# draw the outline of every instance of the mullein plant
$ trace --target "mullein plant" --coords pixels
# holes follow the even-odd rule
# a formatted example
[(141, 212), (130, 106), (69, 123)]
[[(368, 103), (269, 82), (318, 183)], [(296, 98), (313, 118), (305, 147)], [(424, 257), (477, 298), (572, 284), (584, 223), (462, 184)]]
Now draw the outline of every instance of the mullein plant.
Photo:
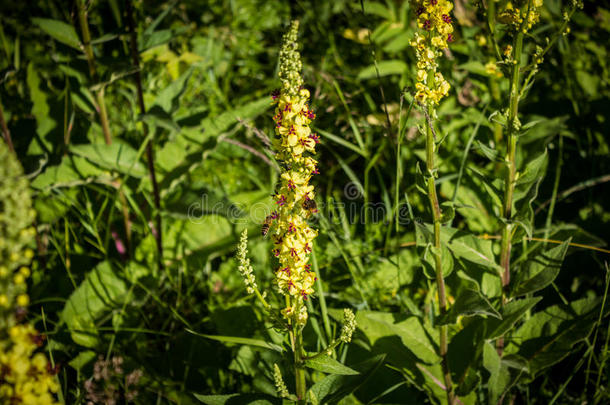
[[(519, 226), (523, 226), (527, 233), (531, 233), (531, 215), (515, 209), (516, 187), (519, 183), (517, 155), (517, 145), (521, 130), (521, 123), (519, 119), (519, 105), (527, 91), (531, 86), (539, 65), (543, 62), (543, 58), (560, 35), (569, 32), (568, 23), (576, 9), (582, 8), (582, 1), (572, 0), (570, 9), (564, 13), (562, 25), (553, 40), (546, 38), (546, 47), (536, 46), (528, 65), (524, 66), (524, 41), (532, 27), (539, 21), (543, 0), (501, 1), (497, 6), (492, 0), (488, 5), (487, 13), (490, 36), (497, 50), (497, 57), (503, 58), (495, 63), (507, 67), (509, 82), (508, 106), (502, 120), (505, 146), (504, 153), (504, 192), (502, 204), (500, 208), (501, 228), (500, 257), (502, 293), (501, 305), (504, 306), (509, 300), (511, 276), (511, 253), (513, 242)], [(496, 39), (496, 22), (507, 25), (512, 43), (504, 46), (502, 53)], [(504, 337), (500, 337), (496, 343), (498, 354), (502, 355), (504, 344)], [(546, 159), (544, 154), (538, 158)]]
[[(447, 314), (447, 296), (445, 284), (445, 275), (443, 271), (443, 247), (441, 243), (441, 227), (443, 220), (443, 214), (437, 193), (435, 180), (438, 175), (438, 170), (435, 164), (435, 155), (440, 144), (437, 145), (433, 120), (437, 117), (436, 108), (441, 100), (448, 95), (450, 85), (439, 70), (438, 60), (443, 54), (449, 43), (453, 41), (453, 32), (452, 19), (450, 14), (453, 8), (453, 4), (446, 0), (417, 0), (411, 2), (417, 17), (417, 24), (418, 30), (410, 44), (414, 48), (417, 61), (416, 89), (415, 100), (423, 111), (426, 118), (425, 132), (426, 146), (426, 170), (424, 174), (425, 190), (428, 198), (433, 219), (433, 234), (428, 243), (425, 256), (431, 251), (437, 287), (437, 297), (440, 316)], [(448, 404), (454, 404), (456, 399), (448, 362), (448, 325), (439, 325), (439, 352)], [(424, 266), (428, 265), (424, 257)]]
[(34, 217), (29, 191), (29, 185), (16, 158), (3, 141), (0, 141), (0, 404), (19, 404), (46, 405), (57, 404), (54, 394), (58, 392), (59, 387), (46, 356), (37, 350), (42, 345), (44, 338), (32, 325), (22, 321), (29, 303), (26, 282), (31, 270), (27, 267), (35, 253), (26, 246), (32, 241), (35, 234), (32, 224)]
[[(275, 364), (273, 374), (279, 397), (295, 399), (299, 403), (305, 403), (307, 394), (305, 368), (307, 360), (328, 354), (341, 343), (349, 343), (356, 326), (355, 317), (351, 309), (344, 310), (344, 323), (339, 338), (335, 339), (321, 352), (310, 355), (304, 350), (302, 332), (308, 320), (308, 311), (306, 303), (314, 293), (314, 287), (317, 277), (309, 261), (317, 231), (308, 224), (307, 219), (317, 211), (313, 184), (309, 184), (312, 177), (318, 173), (317, 162), (312, 156), (319, 141), (318, 136), (311, 131), (310, 125), (316, 114), (309, 106), (310, 92), (303, 86), (302, 67), (297, 41), (299, 21), (293, 21), (288, 32), (284, 36), (280, 52), (279, 73), (282, 87), (272, 93), (272, 102), (276, 105), (274, 119), (276, 136), (273, 141), (277, 159), (281, 164), (281, 176), (274, 195), (274, 210), (266, 219), (263, 225), (262, 233), (271, 237), (273, 244), (272, 253), (278, 264), (275, 271), (276, 288), (283, 297), (284, 305), (275, 318), (284, 330), (288, 332), (290, 345), (293, 355), (296, 395), (291, 395), (283, 380), (280, 368)], [(266, 293), (260, 293), (250, 261), (247, 256), (247, 230), (243, 230), (237, 254), (239, 270), (243, 277), (248, 293), (256, 295), (270, 315), (274, 310), (266, 299)]]

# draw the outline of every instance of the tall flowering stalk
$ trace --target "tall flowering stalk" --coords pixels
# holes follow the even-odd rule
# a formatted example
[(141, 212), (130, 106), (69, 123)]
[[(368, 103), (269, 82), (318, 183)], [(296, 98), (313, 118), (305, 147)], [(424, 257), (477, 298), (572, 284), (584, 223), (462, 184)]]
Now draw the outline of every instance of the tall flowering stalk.
[[(437, 175), (437, 169), (435, 165), (435, 152), (437, 146), (435, 142), (435, 133), (432, 120), (436, 117), (436, 107), (442, 98), (448, 94), (450, 86), (438, 69), (437, 59), (443, 55), (442, 50), (448, 47), (448, 43), (453, 41), (453, 30), (450, 13), (453, 8), (453, 4), (445, 0), (418, 0), (412, 1), (417, 17), (417, 24), (419, 29), (411, 43), (415, 50), (417, 58), (417, 78), (415, 99), (424, 111), (427, 120), (426, 131), (426, 173), (427, 193), (433, 217), (433, 250), (437, 287), (437, 295), (440, 314), (444, 315), (447, 311), (447, 298), (442, 264), (441, 221), (442, 214), (436, 190), (435, 179)], [(452, 405), (455, 401), (452, 381), (448, 363), (448, 325), (439, 325), (439, 354), (441, 358), (448, 404)]]
[[(355, 314), (349, 309), (345, 309), (342, 329), (339, 336), (331, 341), (324, 349), (314, 354), (307, 353), (303, 346), (302, 331), (307, 322), (308, 316), (306, 302), (314, 292), (314, 283), (318, 281), (309, 261), (317, 231), (308, 225), (307, 220), (316, 211), (314, 188), (309, 183), (313, 175), (318, 174), (317, 161), (311, 157), (319, 140), (318, 136), (311, 132), (310, 125), (316, 115), (308, 104), (310, 93), (304, 88), (301, 73), (302, 65), (297, 47), (298, 21), (293, 21), (288, 32), (284, 35), (280, 55), (280, 66), (279, 75), (282, 85), (280, 89), (273, 92), (272, 99), (276, 106), (274, 116), (276, 136), (273, 141), (277, 159), (281, 164), (282, 172), (273, 198), (275, 209), (266, 219), (262, 229), (263, 235), (270, 235), (273, 242), (272, 252), (278, 262), (275, 272), (275, 281), (284, 303), (279, 315), (280, 323), (277, 316), (273, 317), (275, 326), (280, 324), (288, 330), (293, 355), (296, 384), (296, 396), (290, 394), (283, 380), (279, 367), (275, 364), (273, 373), (278, 396), (295, 400), (299, 404), (305, 404), (307, 391), (305, 369), (307, 362), (332, 353), (333, 349), (342, 343), (349, 343), (356, 326)], [(247, 230), (244, 230), (237, 250), (238, 269), (244, 279), (247, 292), (255, 295), (269, 312), (273, 314), (273, 308), (266, 300), (266, 293), (261, 294), (248, 256), (247, 245)]]
[(31, 206), (28, 183), (16, 158), (4, 143), (0, 140), (0, 404), (20, 404), (53, 405), (58, 403), (53, 396), (59, 389), (56, 379), (50, 372), (51, 368), (45, 355), (36, 351), (44, 341), (43, 336), (38, 333), (32, 325), (19, 321), (25, 315), (29, 300), (26, 281), (31, 272), (27, 265), (32, 259), (35, 253), (26, 246), (34, 238), (35, 231), (31, 225), (34, 218), (34, 212)]
[[(504, 9), (498, 11), (498, 20), (509, 25), (515, 30), (512, 45), (507, 47), (507, 62), (511, 64), (509, 102), (509, 106), (506, 115), (506, 149), (504, 159), (505, 167), (504, 174), (504, 200), (501, 209), (503, 220), (502, 224), (501, 241), (500, 264), (503, 270), (501, 277), (502, 289), (502, 307), (508, 302), (507, 293), (509, 288), (511, 276), (511, 260), (512, 240), (515, 228), (513, 221), (513, 198), (517, 174), (517, 166), (516, 155), (518, 134), (520, 127), (520, 122), (518, 116), (518, 110), (521, 93), (521, 69), (524, 37), (527, 32), (539, 19), (539, 9), (543, 4), (543, 0), (528, 0), (517, 3), (515, 7), (509, 2)], [(500, 337), (496, 343), (498, 353), (502, 355), (504, 344), (504, 337)]]
[(311, 130), (309, 126), (316, 114), (308, 107), (309, 91), (303, 87), (303, 80), (301, 74), (302, 63), (297, 49), (298, 21), (294, 21), (285, 35), (280, 53), (280, 66), (279, 75), (282, 85), (280, 90), (275, 92), (272, 97), (276, 104), (274, 120), (276, 124), (274, 146), (277, 152), (276, 157), (282, 164), (282, 171), (279, 185), (274, 196), (276, 210), (272, 215), (273, 223), (270, 231), (274, 243), (273, 254), (277, 257), (279, 265), (275, 273), (278, 289), (285, 297), (286, 307), (281, 311), (289, 323), (290, 336), (294, 354), (297, 397), (299, 401), (304, 399), (306, 392), (305, 375), (302, 363), (303, 353), (302, 336), (301, 332), (307, 321), (307, 309), (305, 302), (314, 291), (315, 274), (308, 263), (314, 239), (318, 233), (308, 225), (306, 220), (315, 209), (313, 186), (309, 184), (311, 177), (318, 173), (316, 160), (305, 153), (314, 153), (318, 138)]
[(276, 124), (274, 144), (277, 151), (276, 157), (282, 164), (283, 169), (275, 197), (276, 211), (271, 215), (274, 220), (270, 231), (274, 244), (273, 255), (278, 258), (279, 266), (276, 271), (276, 279), (279, 290), (286, 298), (287, 305), (283, 312), (284, 316), (293, 321), (295, 326), (303, 326), (308, 318), (304, 302), (312, 292), (316, 277), (308, 263), (312, 248), (313, 241), (317, 235), (317, 231), (311, 228), (306, 221), (312, 212), (316, 211), (314, 201), (314, 187), (308, 183), (313, 175), (318, 173), (316, 161), (305, 153), (314, 153), (318, 138), (311, 130), (309, 126), (315, 115), (308, 105), (309, 91), (302, 87), (301, 66), (300, 56), (297, 50), (297, 41), (298, 22), (294, 21), (284, 38), (280, 56), (280, 76), (282, 83), (282, 89), (273, 93), (273, 101), (277, 104), (274, 119)]

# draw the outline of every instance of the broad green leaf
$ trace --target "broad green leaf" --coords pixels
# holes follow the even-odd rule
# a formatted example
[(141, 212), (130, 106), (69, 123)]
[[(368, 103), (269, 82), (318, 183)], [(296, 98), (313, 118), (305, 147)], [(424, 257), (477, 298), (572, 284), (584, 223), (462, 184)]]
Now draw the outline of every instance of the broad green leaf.
[[(363, 3), (364, 5), (364, 11), (365, 15), (375, 15), (380, 17), (386, 20), (393, 20), (394, 18), (391, 10), (384, 4), (380, 2), (374, 1), (367, 1)], [(362, 10), (360, 2), (355, 2), (351, 4), (355, 12), (362, 12)]]
[(84, 184), (97, 179), (110, 180), (111, 176), (105, 171), (91, 163), (86, 159), (79, 156), (64, 156), (59, 165), (48, 167), (44, 172), (37, 176), (31, 184), (34, 189), (45, 190), (63, 187), (74, 187), (75, 185)]
[(113, 171), (117, 171), (135, 177), (141, 177), (145, 176), (147, 172), (145, 166), (138, 159), (138, 152), (129, 145), (116, 141), (109, 145), (103, 144), (93, 144), (77, 145), (70, 148), (70, 151), (74, 154), (85, 158), (102, 168)]
[(78, 200), (78, 196), (81, 191), (76, 187), (67, 187), (65, 188), (56, 188), (51, 191), (42, 191), (37, 194), (34, 204), (37, 214), (38, 220), (44, 223), (53, 223), (63, 218), (64, 215), (71, 209)]
[[(246, 120), (251, 119), (263, 113), (271, 107), (270, 99), (265, 97), (246, 104), (233, 110), (226, 111), (216, 116), (212, 117), (208, 116), (201, 123), (199, 127), (193, 130), (183, 130), (182, 136), (192, 142), (201, 143), (206, 139), (210, 137), (216, 137), (226, 131), (241, 120)], [(203, 128), (203, 133), (200, 132)]]
[[(390, 21), (385, 21), (380, 24), (371, 34), (371, 41), (376, 44), (381, 44), (401, 34), (405, 35), (404, 34), (403, 25), (399, 23), (394, 23)], [(367, 40), (368, 43), (368, 37)]]
[(101, 262), (92, 271), (88, 273), (85, 279), (69, 297), (61, 314), (61, 318), (66, 324), (75, 343), (88, 347), (95, 347), (98, 342), (98, 332), (96, 322), (103, 314), (122, 305), (127, 294), (127, 287), (125, 281), (118, 276), (109, 262)]
[(75, 29), (73, 26), (62, 21), (43, 18), (33, 18), (32, 21), (53, 38), (62, 43), (78, 50), (81, 50), (80, 41)]
[(356, 375), (329, 375), (312, 386), (308, 393), (308, 398), (313, 398), (320, 404), (327, 404), (334, 403), (353, 392), (361, 386), (374, 374), (384, 361), (385, 355), (381, 354), (370, 358), (364, 362), (353, 365), (353, 368), (360, 374)]
[(167, 113), (171, 115), (178, 105), (178, 100), (185, 90), (189, 80), (193, 72), (194, 68), (192, 67), (187, 70), (176, 80), (162, 90), (157, 96), (149, 113), (154, 113), (154, 108), (157, 106)]
[(524, 145), (530, 144), (538, 140), (547, 137), (551, 138), (560, 134), (569, 134), (566, 124), (566, 122), (569, 118), (568, 114), (563, 116), (555, 117), (551, 119), (541, 116), (534, 116), (530, 117), (530, 121), (522, 126), (520, 129), (520, 135), (525, 135), (518, 140)]
[(69, 365), (76, 370), (79, 371), (88, 364), (92, 362), (93, 360), (97, 358), (97, 352), (90, 350), (86, 350), (81, 352), (74, 358), (69, 362)]
[(477, 140), (476, 143), (478, 147), (478, 151), (479, 151), (490, 160), (493, 162), (497, 162), (502, 160), (499, 157), (499, 152), (496, 150), (489, 147), (480, 141)]
[(47, 93), (41, 88), (42, 82), (37, 68), (33, 63), (29, 63), (27, 69), (27, 75), (26, 80), (32, 103), (31, 113), (36, 119), (36, 132), (38, 136), (34, 138), (29, 147), (28, 154), (42, 154), (46, 152), (50, 152), (53, 148), (53, 143), (51, 139), (47, 139), (47, 135), (57, 126), (57, 122), (52, 117)]
[(418, 160), (415, 167), (416, 171), (415, 178), (415, 185), (418, 191), (423, 195), (427, 195), (427, 187), (426, 178)]
[(155, 19), (155, 20), (148, 24), (142, 35), (139, 36), (139, 41), (138, 48), (140, 52), (144, 51), (148, 48), (144, 45), (150, 43), (150, 37), (154, 35), (156, 29), (165, 17), (173, 10), (177, 3), (170, 3)]
[(468, 62), (457, 66), (457, 69), (465, 70), (468, 72), (477, 74), (483, 76), (488, 76), (489, 74), (487, 71), (485, 67), (481, 62), (477, 61), (470, 61)]
[(446, 227), (441, 227), (441, 242), (447, 246), (455, 256), (464, 260), (493, 269), (499, 270), (501, 268), (496, 263), (492, 248), (492, 244), (490, 240), (483, 240), (472, 234), (454, 228)]
[(148, 113), (140, 116), (139, 118), (144, 122), (148, 124), (153, 130), (158, 127), (166, 130), (171, 133), (174, 132), (179, 132), (180, 128), (177, 123), (173, 120), (171, 116), (161, 109), (153, 109)]
[(488, 316), (501, 319), (500, 315), (493, 307), (487, 299), (480, 292), (471, 290), (463, 290), (445, 315), (438, 318), (435, 323), (439, 325), (455, 323), (460, 316)]
[(561, 244), (545, 251), (541, 252), (534, 257), (529, 259), (517, 274), (517, 278), (514, 282), (516, 286), (512, 295), (517, 296), (528, 294), (542, 289), (552, 283), (559, 273), (563, 260), (567, 252), (571, 238)]
[(530, 298), (526, 298), (512, 301), (506, 304), (502, 310), (501, 314), (502, 318), (500, 319), (495, 319), (489, 318), (484, 322), (486, 329), (486, 335), (488, 339), (495, 339), (501, 336), (513, 327), (514, 324), (530, 309), (543, 298), (541, 297), (534, 297)]
[(401, 75), (406, 71), (407, 67), (406, 63), (400, 60), (392, 60), (388, 61), (380, 61), (377, 65), (377, 69), (376, 69), (375, 65), (371, 65), (361, 70), (357, 75), (357, 79), (364, 80), (378, 77), (377, 76), (377, 70), (378, 69), (380, 77), (397, 74)]
[(360, 373), (348, 367), (334, 359), (324, 354), (322, 355), (305, 361), (305, 366), (328, 374), (347, 375), (355, 375)]
[(219, 341), (225, 343), (229, 343), (254, 346), (272, 350), (282, 353), (283, 349), (279, 346), (260, 339), (246, 338), (242, 337), (224, 336), (203, 334), (186, 328), (186, 331), (195, 335), (203, 337), (209, 339)]
[[(533, 377), (546, 368), (555, 364), (570, 354), (574, 345), (582, 341), (589, 336), (600, 314), (601, 306), (599, 297), (594, 297), (574, 301), (567, 305), (557, 305), (546, 308), (542, 311), (536, 313), (511, 335), (510, 345), (505, 350), (507, 354), (517, 354), (527, 360)], [(610, 313), (610, 306), (606, 305), (602, 317)]]
[(436, 353), (435, 344), (430, 339), (420, 320), (414, 316), (406, 317), (396, 314), (386, 312), (364, 311), (358, 311), (356, 315), (357, 326), (366, 335), (372, 346), (385, 339), (391, 339), (395, 337), (419, 359), (427, 363), (436, 363), (439, 359)]
[(407, 35), (396, 35), (394, 38), (387, 42), (387, 43), (383, 48), (384, 51), (390, 53), (396, 53), (401, 51), (405, 49), (409, 46), (410, 41), (410, 37)]
[[(427, 224), (421, 224), (415, 221), (416, 241), (418, 248), (418, 253), (426, 276), (431, 279), (436, 279), (436, 257), (438, 250), (433, 244), (434, 242), (434, 237), (431, 225)], [(444, 243), (440, 248), (441, 254), (441, 266), (444, 278), (452, 273), (454, 266), (453, 256), (451, 252)]]
[(277, 405), (282, 404), (281, 400), (265, 394), (241, 394), (219, 395), (209, 395), (193, 394), (199, 401), (207, 405)]
[(147, 50), (166, 43), (170, 41), (175, 34), (171, 29), (164, 29), (162, 30), (156, 31), (145, 37), (143, 36), (142, 44), (139, 50), (140, 52), (144, 52)]
[(475, 179), (479, 181), (484, 188), (488, 196), (492, 199), (495, 206), (502, 206), (503, 202), (503, 192), (500, 190), (501, 184), (497, 179), (491, 180), (477, 169), (476, 169), (471, 166), (467, 167), (469, 173), (472, 174)]
[(469, 370), (479, 363), (480, 358), (482, 355), (483, 343), (487, 340), (484, 331), (484, 322), (488, 320), (481, 318), (473, 318), (468, 322), (464, 323), (464, 328), (457, 332), (450, 340), (448, 354), (450, 368), (454, 374), (460, 378), (465, 378)]
[(546, 150), (544, 152), (525, 164), (523, 170), (519, 172), (519, 175), (515, 184), (514, 197), (513, 197), (515, 204), (529, 193), (531, 187), (538, 183), (543, 179), (548, 163), (548, 154)]
[(455, 208), (454, 204), (450, 201), (446, 201), (441, 204), (441, 223), (444, 224), (448, 223), (452, 221), (455, 215)]
[(488, 382), (488, 390), (489, 394), (488, 401), (489, 404), (497, 404), (499, 399), (510, 385), (511, 378), (510, 373), (507, 368), (503, 363), (494, 346), (489, 342), (484, 343), (483, 356), (483, 366), (489, 371), (490, 375)]

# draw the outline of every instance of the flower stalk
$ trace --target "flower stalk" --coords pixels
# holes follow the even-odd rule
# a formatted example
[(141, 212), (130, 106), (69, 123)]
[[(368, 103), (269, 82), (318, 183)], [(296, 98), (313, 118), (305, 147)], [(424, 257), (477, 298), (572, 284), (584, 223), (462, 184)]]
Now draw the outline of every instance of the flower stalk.
[[(442, 316), (447, 313), (447, 306), (446, 289), (442, 265), (441, 224), (441, 212), (436, 189), (435, 178), (436, 169), (434, 156), (435, 148), (435, 143), (431, 121), (426, 127), (426, 164), (428, 176), (427, 180), (428, 192), (428, 197), (433, 218), (434, 252), (435, 269), (437, 288), (437, 296), (440, 315)], [(453, 389), (453, 385), (448, 363), (448, 325), (439, 325), (439, 356), (441, 357), (442, 369), (444, 378), (448, 404), (454, 404), (455, 400)], [(432, 108), (428, 107), (429, 115)]]
[[(523, 17), (519, 9), (512, 10), (504, 10), (499, 17), (515, 25), (517, 31), (513, 41), (512, 52), (510, 59), (512, 64), (509, 89), (509, 107), (507, 115), (506, 132), (506, 150), (504, 158), (505, 169), (504, 174), (504, 196), (501, 214), (503, 218), (501, 238), (500, 265), (502, 269), (501, 277), (502, 293), (501, 307), (509, 301), (507, 296), (510, 284), (511, 274), (510, 270), (511, 262), (512, 239), (514, 232), (513, 214), (512, 209), (517, 170), (516, 153), (518, 133), (520, 126), (518, 115), (520, 96), (521, 67), (524, 37), (527, 31), (539, 18), (537, 7), (542, 5), (540, 0), (528, 0)], [(498, 354), (502, 355), (504, 347), (504, 336), (495, 341)]]
[(28, 246), (35, 237), (36, 231), (33, 225), (35, 214), (32, 204), (28, 181), (15, 155), (4, 142), (0, 140), (0, 228), (0, 404), (34, 403), (44, 405), (54, 405), (59, 404), (55, 397), (61, 394), (53, 364), (49, 362), (45, 354), (37, 350), (44, 344), (45, 337), (36, 330), (33, 325), (20, 319), (25, 315), (31, 300), (27, 292), (27, 279), (32, 275), (29, 265), (34, 257), (34, 252)]
[[(453, 30), (450, 13), (453, 7), (452, 3), (446, 0), (422, 0), (414, 2), (418, 26), (423, 33), (416, 33), (411, 45), (415, 48), (417, 59), (417, 78), (415, 99), (423, 110), (426, 117), (426, 128), (425, 132), (426, 148), (426, 172), (427, 194), (433, 219), (433, 250), (439, 311), (441, 316), (447, 313), (447, 304), (446, 289), (443, 271), (442, 260), (441, 227), (442, 217), (435, 181), (437, 174), (437, 169), (435, 164), (436, 138), (432, 120), (436, 118), (436, 106), (448, 93), (450, 86), (438, 69), (437, 58), (443, 55), (442, 50), (448, 48), (448, 43), (453, 40), (452, 34)], [(453, 405), (456, 401), (448, 360), (448, 325), (439, 325), (439, 350), (448, 404)]]
[(316, 115), (308, 106), (309, 91), (303, 87), (301, 72), (302, 67), (297, 41), (299, 21), (293, 21), (288, 32), (284, 35), (280, 55), (280, 65), (279, 74), (282, 84), (281, 89), (274, 92), (272, 98), (276, 106), (274, 120), (276, 124), (274, 146), (277, 152), (276, 157), (282, 164), (281, 178), (274, 196), (276, 210), (268, 218), (270, 233), (274, 243), (273, 255), (278, 258), (279, 266), (275, 272), (278, 289), (286, 298), (286, 307), (281, 311), (288, 324), (294, 357), (296, 392), (298, 403), (304, 403), (306, 392), (306, 381), (303, 360), (304, 354), (302, 332), (308, 317), (305, 302), (314, 291), (314, 284), (317, 279), (308, 262), (317, 232), (308, 225), (306, 221), (312, 213), (317, 212), (313, 187), (309, 182), (312, 176), (318, 173), (316, 160), (305, 154), (314, 153), (318, 138), (311, 130), (309, 125)]
[[(163, 234), (161, 212), (161, 203), (159, 187), (157, 180), (155, 168), (155, 155), (153, 138), (148, 140), (148, 129), (147, 125), (143, 123), (143, 133), (146, 144), (147, 165), (152, 186), (155, 210), (156, 232), (153, 232), (157, 247), (157, 263), (160, 270), (164, 269), (163, 256)], [(144, 101), (142, 84), (140, 66), (140, 59), (137, 44), (137, 36), (133, 14), (133, 6), (131, 0), (126, 0), (126, 6), (127, 22), (130, 34), (130, 47), (132, 62), (136, 70), (134, 74), (134, 78), (136, 83), (138, 106), (142, 115), (146, 114), (146, 109)]]
[[(87, 7), (84, 0), (77, 0), (78, 15), (83, 41), (83, 49), (88, 63), (90, 78), (94, 81), (97, 77), (97, 72), (94, 53), (91, 41), (88, 19)], [(111, 144), (112, 139), (104, 96), (104, 88), (102, 85), (96, 93), (97, 109), (100, 119), (100, 121), (106, 144)]]
[(2, 131), (3, 137), (6, 143), (9, 150), (13, 153), (15, 153), (15, 150), (13, 144), (11, 135), (4, 117), (3, 109), (0, 101), (0, 128)]

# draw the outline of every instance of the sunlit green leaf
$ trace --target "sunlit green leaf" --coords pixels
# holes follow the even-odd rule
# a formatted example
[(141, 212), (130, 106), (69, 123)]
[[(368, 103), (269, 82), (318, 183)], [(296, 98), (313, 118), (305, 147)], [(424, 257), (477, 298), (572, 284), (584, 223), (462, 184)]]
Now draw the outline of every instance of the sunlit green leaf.
[(62, 21), (44, 18), (32, 18), (32, 21), (50, 36), (62, 43), (78, 50), (81, 50), (80, 41), (75, 29), (73, 26)]

